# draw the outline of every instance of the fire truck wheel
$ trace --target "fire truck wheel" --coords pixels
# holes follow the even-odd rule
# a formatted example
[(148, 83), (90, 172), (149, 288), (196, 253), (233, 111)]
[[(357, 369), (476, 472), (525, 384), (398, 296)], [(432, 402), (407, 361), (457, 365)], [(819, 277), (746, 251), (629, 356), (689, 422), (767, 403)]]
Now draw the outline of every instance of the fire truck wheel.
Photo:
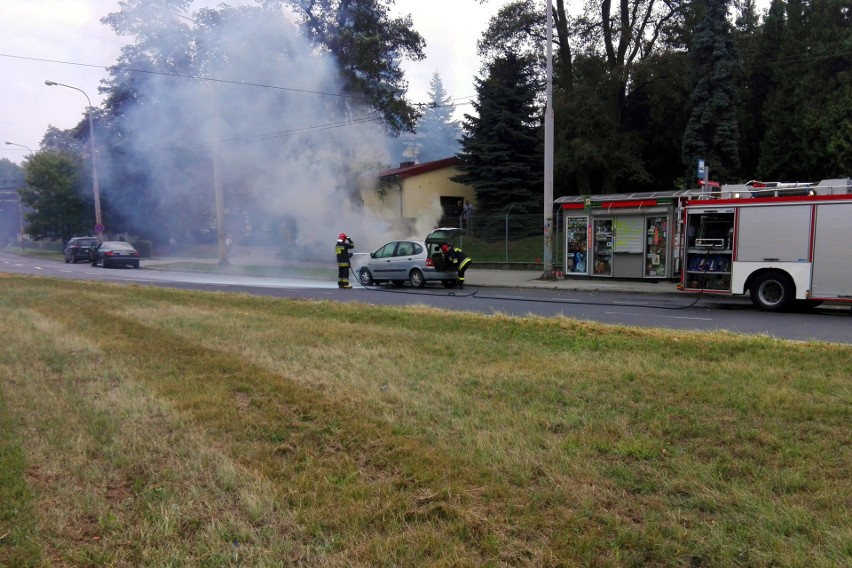
[(776, 271), (772, 271), (760, 275), (753, 281), (750, 287), (750, 293), (752, 301), (757, 308), (766, 311), (782, 311), (788, 308), (792, 304), (795, 294), (794, 285), (790, 277), (785, 273)]

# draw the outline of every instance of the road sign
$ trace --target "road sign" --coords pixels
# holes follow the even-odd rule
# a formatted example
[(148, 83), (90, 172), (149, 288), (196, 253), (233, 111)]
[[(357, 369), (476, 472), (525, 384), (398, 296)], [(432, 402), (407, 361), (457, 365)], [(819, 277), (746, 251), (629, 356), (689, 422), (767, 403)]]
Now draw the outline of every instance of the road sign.
[(103, 233), (105, 230), (105, 226), (102, 224), (96, 224), (95, 229), (96, 232), (99, 233)]

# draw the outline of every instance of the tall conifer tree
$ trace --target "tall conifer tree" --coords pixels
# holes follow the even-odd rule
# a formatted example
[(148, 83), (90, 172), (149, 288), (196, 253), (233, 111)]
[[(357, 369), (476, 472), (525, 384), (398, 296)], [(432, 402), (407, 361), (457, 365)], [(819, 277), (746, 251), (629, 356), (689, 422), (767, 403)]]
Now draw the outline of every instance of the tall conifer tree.
[(439, 73), (435, 72), (432, 77), (428, 94), (429, 102), (417, 124), (415, 142), (418, 149), (417, 156), (420, 162), (432, 161), (453, 156), (458, 152), (461, 133), (460, 124), (452, 117), (455, 107), (450, 96), (446, 91)]
[(692, 109), (682, 143), (682, 160), (688, 171), (692, 172), (697, 159), (704, 158), (711, 169), (713, 177), (723, 181), (731, 181), (739, 175), (739, 128), (737, 120), (737, 110), (738, 98), (735, 80), (738, 68), (738, 58), (732, 35), (732, 27), (728, 20), (728, 0), (707, 0), (705, 15), (695, 31), (689, 51), (694, 77), (694, 86), (691, 98)]
[(787, 181), (817, 181), (821, 179), (848, 176), (852, 166), (852, 63), (848, 48), (852, 43), (852, 18), (848, 3), (841, 0), (817, 0), (810, 2), (788, 0), (786, 7), (786, 23), (780, 48), (771, 63), (773, 89), (767, 100), (763, 117), (766, 126), (758, 169), (759, 176), (768, 179)]
[(483, 209), (501, 209), (514, 203), (514, 213), (540, 212), (542, 200), (543, 168), (543, 154), (538, 130), (541, 122), (535, 104), (537, 89), (533, 79), (533, 62), (530, 58), (508, 53), (503, 57), (497, 58), (487, 66), (486, 77), (475, 79), (477, 101), (473, 103), (476, 115), (465, 114), (460, 156), (463, 162), (460, 168), (464, 173), (452, 179), (457, 182), (471, 185), (475, 188), (478, 202)]

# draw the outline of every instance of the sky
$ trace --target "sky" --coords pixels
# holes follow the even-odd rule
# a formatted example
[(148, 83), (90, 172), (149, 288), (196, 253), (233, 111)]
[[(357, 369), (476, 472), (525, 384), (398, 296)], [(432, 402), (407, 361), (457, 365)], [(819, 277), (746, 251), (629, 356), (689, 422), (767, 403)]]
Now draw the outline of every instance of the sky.
[[(88, 95), (94, 106), (99, 106), (102, 98), (98, 91), (99, 82), (107, 76), (104, 68), (115, 63), (122, 47), (131, 39), (117, 36), (99, 20), (109, 13), (119, 10), (119, 0), (0, 0), (0, 74), (4, 78), (0, 92), (0, 156), (19, 164), (29, 152), (23, 145), (36, 152), (47, 127), (51, 125), (63, 130), (75, 126), (85, 115)], [(436, 70), (440, 75), (446, 92), (461, 104), (475, 94), (473, 80), (480, 72), (480, 61), (476, 52), (476, 43), (489, 20), (507, 0), (490, 0), (483, 5), (477, 0), (396, 0), (394, 15), (411, 14), (415, 28), (426, 40), (426, 58), (421, 62), (403, 62), (409, 84), (409, 101), (426, 102), (430, 79)], [(191, 8), (215, 7), (221, 0), (195, 0)], [(81, 89), (83, 93), (59, 86), (45, 86), (46, 79)], [(457, 106), (457, 118), (471, 110), (470, 104)], [(233, 5), (254, 3), (234, 0), (226, 3)]]

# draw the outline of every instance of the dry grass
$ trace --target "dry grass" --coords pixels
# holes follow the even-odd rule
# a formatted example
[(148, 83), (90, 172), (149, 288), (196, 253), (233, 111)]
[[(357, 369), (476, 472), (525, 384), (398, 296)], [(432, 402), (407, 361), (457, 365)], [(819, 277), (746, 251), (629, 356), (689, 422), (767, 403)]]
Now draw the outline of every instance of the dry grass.
[(392, 309), (0, 276), (0, 333), (0, 485), (0, 565), (159, 566), (167, 565), (442, 566), (720, 566), (838, 566), (852, 561), (850, 450), (852, 348), (822, 344), (795, 344), (767, 339), (616, 328), (567, 320), (450, 314), (425, 308)]

